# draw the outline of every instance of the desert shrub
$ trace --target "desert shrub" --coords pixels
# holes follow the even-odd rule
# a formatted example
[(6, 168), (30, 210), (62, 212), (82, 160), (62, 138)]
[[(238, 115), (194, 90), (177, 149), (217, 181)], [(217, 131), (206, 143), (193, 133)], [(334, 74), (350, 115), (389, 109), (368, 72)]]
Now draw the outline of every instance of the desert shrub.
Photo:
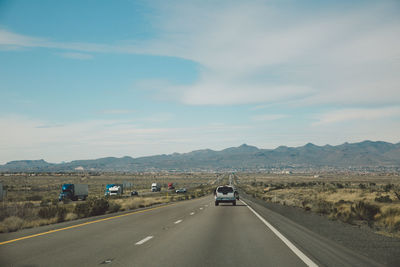
[(285, 187), (285, 185), (281, 184), (276, 184), (274, 189), (277, 190), (286, 188)]
[(41, 207), (48, 206), (51, 202), (51, 200), (49, 199), (42, 199), (41, 203), (40, 204)]
[(262, 199), (265, 201), (271, 202), (272, 201), (272, 197), (267, 196), (263, 196)]
[(0, 224), (0, 232), (13, 232), (18, 230), (21, 229), (21, 228), (23, 224), (23, 219), (20, 218), (16, 216), (12, 216), (3, 220)]
[(340, 201), (336, 203), (332, 213), (331, 213), (330, 217), (333, 218), (343, 221), (343, 222), (352, 223), (354, 217), (351, 210), (351, 206), (347, 204), (344, 204)]
[(308, 199), (304, 199), (301, 203), (302, 208), (307, 209), (305, 210), (309, 210), (312, 208), (310, 207), (311, 201)]
[(61, 222), (65, 221), (65, 218), (67, 214), (67, 209), (65, 207), (61, 207), (57, 206), (57, 222)]
[(394, 186), (395, 185), (388, 183), (390, 184), (386, 184), (383, 188), (383, 189), (385, 192), (389, 192)]
[(379, 206), (373, 204), (367, 203), (363, 201), (360, 201), (351, 206), (351, 210), (356, 216), (358, 219), (365, 220), (369, 222), (371, 222), (374, 218), (374, 217), (380, 210)]
[(400, 209), (398, 208), (389, 208), (385, 209), (380, 213), (376, 216), (378, 223), (390, 232), (396, 232), (400, 231)]
[(48, 219), (56, 216), (57, 214), (57, 207), (55, 206), (50, 206), (48, 207), (42, 207), (40, 208), (38, 213), (39, 217), (46, 219)]
[(105, 214), (109, 208), (109, 202), (107, 199), (103, 198), (98, 198), (100, 199), (89, 199), (88, 201), (81, 203), (76, 204), (74, 211), (78, 216), (79, 217), (84, 217), (100, 215)]
[(108, 211), (113, 212), (117, 212), (121, 209), (121, 205), (117, 203), (113, 202), (112, 201), (109, 205)]
[(381, 214), (384, 216), (395, 216), (400, 215), (400, 209), (398, 208), (396, 208), (392, 207), (387, 209)]
[(76, 218), (78, 217), (77, 214), (70, 212), (66, 214), (65, 219), (67, 221), (78, 219)]
[(336, 187), (340, 189), (344, 188), (344, 185), (341, 183), (336, 183)]
[(360, 183), (359, 186), (360, 189), (366, 189), (366, 185), (362, 183)]
[(87, 202), (89, 202), (89, 209), (90, 207), (89, 215), (93, 216), (105, 214), (108, 209), (110, 205), (107, 199), (103, 198), (98, 198), (100, 199), (91, 199)]
[(37, 211), (34, 207), (34, 204), (32, 203), (25, 203), (21, 205), (15, 205), (15, 209), (13, 212), (15, 216), (25, 219), (32, 219), (37, 217)]
[(338, 205), (343, 204), (353, 204), (353, 202), (351, 201), (346, 201), (342, 199), (341, 199), (335, 204), (340, 204)]
[(330, 202), (329, 202), (322, 200), (318, 200), (313, 206), (314, 211), (321, 214), (330, 214), (333, 210), (333, 204)]
[(90, 213), (90, 208), (89, 203), (85, 202), (84, 203), (80, 203), (76, 204), (75, 208), (74, 209), (74, 213), (78, 215), (78, 217), (88, 217)]
[(93, 216), (105, 214), (109, 207), (109, 201), (103, 198), (99, 198), (101, 199), (91, 199), (93, 200), (89, 201), (90, 211), (90, 215)]
[(8, 203), (10, 204), (0, 206), (0, 221), (5, 219), (8, 217), (13, 217), (13, 216), (25, 219), (32, 219), (37, 218), (37, 208), (36, 210), (33, 203), (26, 203), (22, 204), (16, 203)]
[(376, 202), (387, 203), (391, 203), (392, 201), (392, 200), (389, 195), (384, 196), (376, 197), (375, 200)]
[(41, 201), (43, 197), (40, 195), (33, 195), (31, 196), (27, 196), (26, 199), (28, 201)]
[(328, 187), (326, 191), (328, 191), (330, 193), (337, 193), (337, 191), (336, 187), (329, 187), (329, 189)]
[(396, 191), (394, 192), (396, 196), (398, 199), (399, 201), (400, 199), (400, 193)]
[(41, 207), (38, 212), (39, 217), (40, 217), (44, 219), (48, 219), (52, 218), (57, 217), (57, 221), (60, 222), (64, 221), (67, 213), (67, 209), (65, 207), (55, 206), (49, 206), (45, 207)]

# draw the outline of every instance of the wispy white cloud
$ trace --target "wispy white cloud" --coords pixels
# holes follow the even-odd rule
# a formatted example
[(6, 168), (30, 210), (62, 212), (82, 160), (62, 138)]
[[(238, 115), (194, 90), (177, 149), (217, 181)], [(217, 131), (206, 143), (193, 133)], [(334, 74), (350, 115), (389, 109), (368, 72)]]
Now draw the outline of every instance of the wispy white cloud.
[(282, 85), (254, 84), (251, 82), (237, 81), (229, 80), (204, 80), (197, 82), (193, 85), (183, 86), (174, 86), (175, 91), (178, 95), (178, 99), (182, 102), (189, 105), (225, 105), (248, 104), (264, 102), (273, 102), (285, 99), (305, 96), (313, 92), (311, 88), (292, 85)]
[(75, 42), (61, 42), (53, 41), (47, 38), (43, 37), (37, 37), (16, 33), (6, 29), (0, 27), (0, 48), (5, 47), (18, 49), (19, 48), (49, 48), (54, 49), (75, 51), (84, 52), (99, 52), (103, 53), (108, 52), (116, 52), (124, 50), (122, 47), (108, 45), (108, 44), (85, 43)]
[(253, 106), (249, 109), (254, 110), (260, 110), (265, 109), (271, 106), (268, 104), (265, 105), (259, 105)]
[(109, 110), (102, 110), (98, 113), (103, 114), (108, 114), (112, 115), (125, 114), (134, 113), (135, 111), (136, 110), (124, 109), (111, 109)]
[(186, 104), (199, 105), (213, 105), (259, 103), (298, 99), (307, 104), (336, 103), (360, 104), (373, 103), (390, 103), (400, 100), (400, 90), (398, 90), (400, 65), (400, 21), (393, 10), (400, 9), (396, 3), (367, 4), (361, 8), (350, 9), (346, 11), (324, 11), (317, 13), (298, 12), (266, 2), (259, 1), (254, 3), (235, 2), (228, 5), (193, 5), (186, 3), (173, 4), (166, 6), (164, 11), (167, 15), (162, 20), (163, 38), (148, 46), (149, 51), (156, 51), (162, 54), (181, 57), (197, 62), (203, 67), (200, 71), (200, 78), (192, 85), (177, 87), (177, 99)]
[(263, 114), (261, 115), (256, 115), (251, 118), (252, 120), (257, 122), (266, 121), (280, 120), (281, 119), (286, 118), (289, 116), (285, 114)]
[(41, 46), (41, 43), (45, 40), (41, 38), (32, 37), (12, 32), (5, 29), (0, 28), (0, 44), (1, 46), (18, 47), (36, 47)]
[(171, 113), (163, 112), (165, 113), (159, 113), (149, 116), (145, 117), (139, 120), (141, 120), (142, 121), (156, 123), (171, 121), (174, 117), (175, 116)]
[(71, 52), (68, 52), (64, 53), (60, 53), (61, 56), (67, 58), (82, 60), (88, 60), (93, 58), (93, 55), (84, 53)]
[(98, 53), (122, 53), (143, 54), (179, 57), (199, 63), (199, 79), (190, 85), (162, 84), (154, 90), (162, 97), (168, 97), (188, 105), (230, 105), (254, 103), (271, 103), (294, 100), (304, 105), (335, 104), (353, 105), (378, 104), (392, 104), (400, 102), (400, 75), (400, 19), (397, 15), (400, 8), (397, 2), (386, 1), (377, 3), (367, 3), (344, 11), (340, 9), (326, 9), (308, 13), (305, 7), (297, 10), (273, 1), (258, 1), (250, 3), (240, 1), (196, 4), (185, 1), (169, 1), (168, 3), (156, 2), (155, 9), (157, 13), (153, 22), (159, 30), (158, 38), (144, 41), (120, 42), (105, 44), (70, 42), (58, 42), (53, 40), (22, 35), (4, 29), (0, 30), (0, 46), (31, 47), (42, 47), (68, 51)]
[(344, 109), (336, 110), (319, 115), (319, 118), (315, 125), (331, 124), (350, 121), (372, 121), (388, 119), (393, 118), (400, 118), (400, 107), (386, 107), (382, 108), (356, 108)]

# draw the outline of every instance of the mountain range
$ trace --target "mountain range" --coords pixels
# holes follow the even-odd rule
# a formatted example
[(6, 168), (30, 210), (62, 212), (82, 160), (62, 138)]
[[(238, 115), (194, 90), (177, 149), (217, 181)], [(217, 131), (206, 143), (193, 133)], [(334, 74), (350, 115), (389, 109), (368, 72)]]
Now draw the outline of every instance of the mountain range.
[(383, 168), (400, 169), (400, 143), (394, 144), (381, 141), (364, 141), (357, 143), (346, 143), (335, 146), (328, 145), (318, 146), (311, 143), (298, 147), (291, 147), (281, 146), (275, 149), (260, 149), (254, 146), (244, 144), (238, 147), (233, 147), (218, 151), (207, 149), (194, 151), (187, 153), (177, 153), (135, 158), (127, 156), (120, 158), (111, 157), (89, 160), (77, 160), (65, 163), (49, 163), (43, 160), (24, 160), (12, 161), (0, 166), (0, 172), (66, 172), (83, 171), (106, 172), (137, 172), (160, 171), (174, 171), (178, 172), (193, 171), (262, 171), (290, 169), (297, 170), (376, 170)]

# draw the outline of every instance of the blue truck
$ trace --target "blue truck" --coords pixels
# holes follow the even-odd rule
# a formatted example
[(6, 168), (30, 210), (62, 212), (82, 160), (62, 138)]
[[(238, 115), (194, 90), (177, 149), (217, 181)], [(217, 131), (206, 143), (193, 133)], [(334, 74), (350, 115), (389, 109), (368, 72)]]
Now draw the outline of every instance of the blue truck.
[(65, 200), (69, 200), (76, 201), (79, 199), (85, 200), (88, 196), (88, 185), (86, 184), (63, 184), (61, 188), (61, 191), (59, 197), (59, 201)]

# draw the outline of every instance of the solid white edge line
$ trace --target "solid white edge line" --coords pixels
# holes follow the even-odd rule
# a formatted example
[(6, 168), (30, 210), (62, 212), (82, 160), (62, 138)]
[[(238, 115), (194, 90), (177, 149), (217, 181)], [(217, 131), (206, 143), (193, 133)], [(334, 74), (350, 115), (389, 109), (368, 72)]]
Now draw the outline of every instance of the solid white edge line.
[(174, 222), (174, 224), (178, 224), (182, 222), (182, 220), (177, 220), (179, 221)]
[(307, 266), (317, 267), (319, 266), (315, 263), (302, 252), (292, 243), (284, 236), (274, 227), (269, 223), (260, 215), (246, 203), (242, 200), (240, 201), (245, 204), (264, 224), (277, 236), (297, 255)]
[(153, 236), (147, 236), (147, 237), (135, 243), (135, 245), (141, 245), (146, 242), (153, 238)]

